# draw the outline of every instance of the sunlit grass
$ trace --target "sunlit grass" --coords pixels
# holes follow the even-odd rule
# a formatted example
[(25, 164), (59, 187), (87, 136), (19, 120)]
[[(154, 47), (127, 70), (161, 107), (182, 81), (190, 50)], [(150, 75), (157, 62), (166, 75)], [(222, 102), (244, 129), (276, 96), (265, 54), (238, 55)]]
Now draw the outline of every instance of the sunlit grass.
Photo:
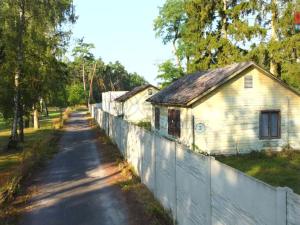
[[(0, 185), (6, 182), (10, 175), (14, 170), (20, 163), (22, 159), (22, 151), (15, 151), (11, 152), (11, 151), (7, 152), (2, 150), (6, 147), (10, 134), (10, 129), (0, 130)], [(43, 117), (40, 122), (41, 127), (37, 130), (33, 128), (24, 128), (25, 138), (25, 142), (20, 145), (21, 149), (25, 150), (32, 147), (36, 143), (37, 143), (45, 139), (49, 138), (49, 136), (53, 134), (53, 121), (60, 118), (60, 111), (50, 111), (47, 118)]]
[(300, 194), (300, 151), (285, 150), (281, 152), (255, 152), (248, 154), (244, 155), (232, 156), (217, 156), (216, 159), (228, 165), (240, 170), (248, 175), (252, 176), (274, 186), (285, 186), (289, 187), (295, 191), (296, 193)]

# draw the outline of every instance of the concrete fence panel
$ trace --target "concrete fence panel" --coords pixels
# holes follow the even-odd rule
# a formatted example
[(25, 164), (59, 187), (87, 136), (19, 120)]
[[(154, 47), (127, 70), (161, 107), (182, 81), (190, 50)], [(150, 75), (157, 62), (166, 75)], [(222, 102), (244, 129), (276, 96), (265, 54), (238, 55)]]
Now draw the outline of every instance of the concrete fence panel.
[(142, 150), (142, 170), (141, 179), (144, 184), (154, 193), (155, 193), (156, 184), (155, 181), (156, 181), (155, 174), (155, 157), (156, 153), (155, 142), (155, 136), (154, 134), (149, 132), (143, 131), (142, 134), (143, 141)]
[(176, 210), (176, 206), (175, 171), (175, 156), (176, 158), (175, 149), (175, 142), (170, 141), (159, 136), (155, 135), (155, 141), (154, 139), (155, 147), (155, 162), (156, 160), (155, 166), (155, 170), (156, 178), (155, 182), (156, 184), (156, 190), (155, 195), (157, 199), (159, 199), (163, 206), (168, 210), (175, 214)]
[(199, 154), (189, 150), (184, 146), (159, 136), (127, 122), (118, 117), (113, 116), (90, 104), (89, 109), (100, 126), (118, 147), (120, 151), (127, 161), (131, 163), (145, 185), (154, 193), (155, 197), (159, 200), (166, 210), (171, 211), (174, 219), (180, 225), (264, 225), (300, 225), (300, 196), (294, 193), (291, 189), (281, 187), (275, 188), (247, 175), (216, 160), (212, 157)]
[(286, 219), (285, 190), (267, 185), (260, 181), (248, 176), (241, 172), (217, 161), (212, 158), (211, 163), (211, 185), (212, 207), (212, 224), (233, 224), (254, 225), (252, 224), (261, 225), (266, 225), (285, 224)]
[(299, 225), (300, 223), (300, 196), (292, 192), (292, 190), (289, 190), (287, 193), (287, 224), (290, 225)]
[(211, 217), (210, 206), (210, 184), (209, 157), (198, 155), (188, 150), (183, 146), (177, 145), (176, 151), (177, 155), (176, 160), (176, 189), (177, 197), (177, 216), (178, 224), (193, 225), (206, 225), (210, 224)]
[(129, 124), (128, 134), (127, 138), (127, 159), (131, 164), (132, 165), (139, 176), (141, 175), (141, 159), (142, 161), (141, 154), (141, 150), (140, 146), (141, 146), (140, 132), (140, 128), (131, 124)]

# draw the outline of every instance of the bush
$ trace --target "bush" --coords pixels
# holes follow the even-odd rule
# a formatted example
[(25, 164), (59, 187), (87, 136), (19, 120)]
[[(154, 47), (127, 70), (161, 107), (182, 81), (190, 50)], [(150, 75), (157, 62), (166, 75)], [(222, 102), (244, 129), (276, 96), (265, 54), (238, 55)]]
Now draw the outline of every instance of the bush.
[(136, 124), (136, 125), (145, 129), (149, 131), (151, 131), (151, 122), (141, 121), (137, 123)]
[(71, 106), (85, 104), (86, 100), (86, 97), (83, 86), (82, 84), (74, 84), (72, 85), (67, 87), (67, 98), (69, 105), (73, 105)]

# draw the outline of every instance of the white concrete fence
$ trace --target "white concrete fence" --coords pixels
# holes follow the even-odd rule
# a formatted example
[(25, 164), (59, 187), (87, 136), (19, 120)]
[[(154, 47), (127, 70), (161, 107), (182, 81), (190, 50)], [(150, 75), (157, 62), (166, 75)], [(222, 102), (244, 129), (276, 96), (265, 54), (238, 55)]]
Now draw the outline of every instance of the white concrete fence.
[(201, 155), (192, 151), (177, 143), (168, 140), (144, 129), (129, 123), (117, 117), (111, 115), (92, 105), (90, 105), (90, 112), (100, 126), (118, 147), (120, 151), (129, 163), (131, 163), (140, 177), (142, 182), (154, 193), (155, 197), (159, 200), (166, 210), (170, 211), (174, 220), (180, 225), (252, 225), (256, 224), (267, 225), (293, 225), (300, 224), (300, 196), (296, 194), (289, 188), (273, 187), (247, 175), (216, 160), (212, 157)]

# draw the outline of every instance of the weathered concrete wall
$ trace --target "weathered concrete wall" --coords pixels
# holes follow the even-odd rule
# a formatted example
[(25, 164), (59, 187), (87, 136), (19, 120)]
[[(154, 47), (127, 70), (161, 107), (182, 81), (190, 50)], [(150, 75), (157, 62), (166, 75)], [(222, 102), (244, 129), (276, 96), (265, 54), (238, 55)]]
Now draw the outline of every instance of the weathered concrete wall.
[(191, 225), (202, 225), (211, 224), (211, 211), (210, 188), (210, 169), (209, 165), (210, 161), (210, 157), (207, 157), (202, 155), (196, 154), (184, 148), (184, 146), (176, 145), (176, 187), (177, 209), (177, 218), (178, 224)]
[(300, 225), (300, 196), (294, 193), (289, 188), (275, 188), (247, 175), (220, 162), (211, 157), (195, 153), (185, 147), (139, 127), (131, 124), (117, 117), (115, 117), (101, 110), (91, 106), (90, 111), (94, 111), (94, 115), (99, 125), (108, 134), (130, 164), (131, 163), (145, 185), (150, 189), (165, 208), (172, 213), (174, 219), (181, 225), (233, 225), (237, 224), (248, 225), (258, 224), (271, 225)]
[(286, 218), (286, 190), (283, 188), (275, 188), (264, 183), (254, 178), (250, 177), (239, 171), (223, 164), (222, 163), (212, 159), (211, 162), (211, 183), (212, 217), (212, 224), (255, 224), (259, 225), (266, 224), (285, 224)]
[[(122, 114), (124, 115), (124, 119), (128, 121), (136, 123), (142, 121), (146, 122), (150, 122), (151, 120), (152, 111), (152, 107), (151, 103), (145, 101), (153, 95), (158, 92), (158, 90), (153, 88), (154, 87), (150, 87), (136, 94), (124, 102), (123, 105)], [(150, 88), (152, 90), (152, 94), (150, 96), (149, 93)]]
[(299, 225), (300, 223), (300, 196), (294, 193), (291, 190), (287, 192), (287, 224), (290, 225)]

